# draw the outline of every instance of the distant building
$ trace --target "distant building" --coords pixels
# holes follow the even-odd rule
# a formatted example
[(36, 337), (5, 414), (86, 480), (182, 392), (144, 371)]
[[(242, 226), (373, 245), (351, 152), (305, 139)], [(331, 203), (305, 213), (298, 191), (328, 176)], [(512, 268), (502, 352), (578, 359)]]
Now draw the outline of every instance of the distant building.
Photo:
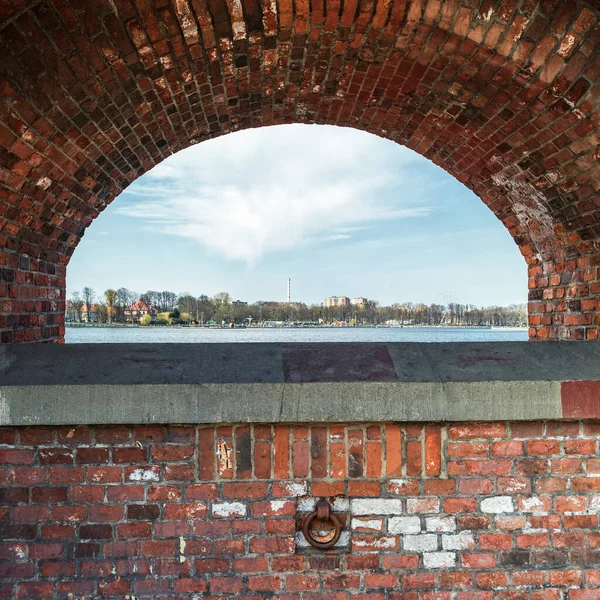
[(358, 298), (353, 298), (350, 302), (352, 306), (364, 306), (368, 304), (368, 299), (363, 297), (356, 297)]
[(72, 303), (70, 300), (66, 300), (65, 313), (65, 318), (66, 322), (74, 322), (79, 321), (80, 316), (74, 308)]
[(65, 309), (65, 320), (68, 322), (98, 322), (98, 312), (96, 304), (91, 304), (89, 310), (85, 303), (82, 304), (79, 314), (75, 309), (71, 301), (67, 299)]
[(237, 300), (232, 302), (232, 306), (235, 308), (236, 307), (247, 306), (248, 304), (248, 302)]
[(85, 303), (82, 308), (81, 314), (83, 322), (98, 322), (98, 312), (96, 304), (92, 304), (88, 307)]
[(140, 298), (138, 301), (125, 308), (124, 313), (125, 322), (139, 323), (142, 316), (147, 314), (151, 316), (152, 320), (156, 319), (157, 312), (155, 308)]
[(325, 304), (324, 302), (326, 308), (331, 307), (338, 307), (347, 308), (350, 304), (350, 299), (345, 296), (334, 296), (325, 298)]

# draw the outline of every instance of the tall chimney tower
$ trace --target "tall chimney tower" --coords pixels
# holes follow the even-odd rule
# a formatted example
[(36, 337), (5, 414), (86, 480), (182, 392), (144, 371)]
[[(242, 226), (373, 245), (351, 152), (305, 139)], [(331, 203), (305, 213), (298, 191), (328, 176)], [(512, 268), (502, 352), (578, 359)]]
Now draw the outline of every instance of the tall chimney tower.
[(287, 285), (287, 303), (290, 304), (291, 302), (291, 280), (292, 279), (288, 278)]

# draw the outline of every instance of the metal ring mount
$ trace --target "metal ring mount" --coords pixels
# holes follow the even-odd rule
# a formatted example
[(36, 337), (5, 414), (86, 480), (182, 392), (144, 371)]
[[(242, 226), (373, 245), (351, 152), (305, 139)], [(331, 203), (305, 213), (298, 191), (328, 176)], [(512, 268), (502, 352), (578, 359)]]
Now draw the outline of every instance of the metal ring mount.
[[(323, 499), (317, 503), (316, 510), (309, 514), (305, 520), (302, 531), (305, 538), (310, 545), (318, 549), (325, 550), (334, 546), (340, 538), (342, 529), (342, 525), (339, 519), (331, 510), (331, 506), (327, 500)], [(310, 526), (316, 518), (322, 522), (329, 521), (334, 525), (334, 535), (326, 541), (320, 541), (315, 539), (310, 532)]]

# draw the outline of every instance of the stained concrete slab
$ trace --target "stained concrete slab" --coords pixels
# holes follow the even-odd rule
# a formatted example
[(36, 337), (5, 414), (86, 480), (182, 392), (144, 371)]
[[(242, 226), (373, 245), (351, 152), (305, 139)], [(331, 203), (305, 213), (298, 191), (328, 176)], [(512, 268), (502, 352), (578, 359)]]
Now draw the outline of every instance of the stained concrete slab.
[(285, 381), (297, 383), (304, 382), (369, 381), (395, 381), (397, 378), (393, 362), (385, 344), (337, 343), (328, 344), (308, 343), (306, 344), (283, 344), (282, 349)]
[(85, 344), (0, 346), (0, 385), (86, 385), (109, 384), (162, 384), (283, 382), (283, 370), (281, 345), (277, 344)]
[(504, 342), (498, 343), (298, 344), (251, 343), (235, 344), (77, 344), (55, 345), (0, 345), (0, 385), (54, 385), (125, 384), (262, 383), (322, 381), (516, 381), (546, 380), (551, 381), (600, 379), (600, 342), (545, 343)]
[(398, 380), (408, 382), (429, 382), (442, 381), (436, 372), (434, 363), (432, 363), (430, 358), (424, 351), (425, 344), (417, 343), (387, 343), (388, 351), (393, 361), (395, 371)]
[(421, 351), (442, 381), (486, 381), (493, 380), (506, 381), (517, 380), (522, 381), (539, 379), (544, 380), (576, 380), (600, 378), (600, 342), (571, 342), (551, 343), (508, 342), (502, 343), (462, 342), (447, 344), (443, 343), (419, 344)]
[(319, 344), (317, 348), (300, 344), (98, 344), (55, 346), (0, 346), (0, 425), (111, 424), (134, 423), (308, 422), (457, 421), (557, 419), (562, 417), (561, 386), (564, 381), (600, 381), (600, 343), (531, 344), (527, 343), (463, 344), (355, 344), (339, 349), (340, 345)]

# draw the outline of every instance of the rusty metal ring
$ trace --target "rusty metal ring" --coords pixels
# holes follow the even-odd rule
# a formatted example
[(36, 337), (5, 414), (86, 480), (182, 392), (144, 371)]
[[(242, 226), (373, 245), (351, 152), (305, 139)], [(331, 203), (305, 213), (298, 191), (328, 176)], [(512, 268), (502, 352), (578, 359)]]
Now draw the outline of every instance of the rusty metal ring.
[[(304, 522), (302, 531), (305, 538), (310, 545), (318, 549), (325, 550), (331, 548), (339, 541), (342, 530), (342, 525), (339, 519), (330, 509), (330, 505), (326, 500), (322, 500), (317, 504), (317, 508), (307, 516)], [(317, 518), (323, 521), (328, 520), (334, 525), (335, 529), (334, 537), (325, 542), (321, 542), (313, 538), (310, 532), (310, 524)]]

